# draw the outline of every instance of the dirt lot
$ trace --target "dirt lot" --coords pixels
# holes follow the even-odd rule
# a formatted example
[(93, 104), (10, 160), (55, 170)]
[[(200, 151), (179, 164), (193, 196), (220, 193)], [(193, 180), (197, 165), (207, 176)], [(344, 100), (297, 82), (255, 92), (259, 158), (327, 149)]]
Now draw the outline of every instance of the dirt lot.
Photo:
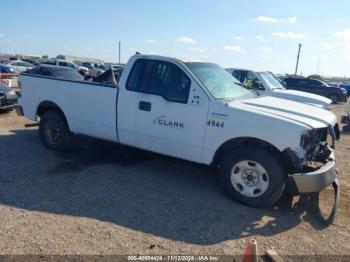
[[(183, 161), (135, 150), (131, 151), (133, 161), (125, 162), (123, 156), (129, 151), (113, 144), (88, 138), (76, 138), (72, 150), (65, 153), (55, 153), (44, 148), (39, 139), (37, 128), (24, 129), (24, 124), (29, 121), (13, 113), (0, 114), (0, 254), (182, 254), (241, 254), (248, 239), (254, 238), (258, 241), (259, 252), (263, 253), (266, 249), (273, 248), (283, 255), (310, 255), (319, 254), (350, 255), (350, 211), (349, 207), (350, 171), (350, 134), (343, 134), (336, 150), (342, 190), (340, 206), (335, 224), (326, 228), (321, 222), (313, 205), (316, 199), (305, 196), (292, 198), (286, 193), (276, 207), (269, 209), (253, 209), (231, 201), (222, 192), (213, 169)], [(320, 204), (327, 209), (332, 205), (332, 195), (326, 190), (320, 194)], [(339, 116), (345, 105), (336, 105), (334, 110)]]

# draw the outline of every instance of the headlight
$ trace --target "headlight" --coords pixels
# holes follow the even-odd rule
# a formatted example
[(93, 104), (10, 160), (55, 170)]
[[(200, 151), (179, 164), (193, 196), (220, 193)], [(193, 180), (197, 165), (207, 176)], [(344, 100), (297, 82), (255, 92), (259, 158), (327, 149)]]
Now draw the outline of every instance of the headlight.
[(308, 149), (308, 146), (312, 144), (314, 132), (314, 129), (310, 130), (308, 130), (303, 133), (301, 137), (300, 146), (305, 149)]
[(8, 95), (12, 96), (16, 95), (16, 92), (13, 90), (12, 90), (8, 92)]
[(317, 129), (314, 129), (305, 131), (302, 135), (301, 138), (300, 144), (304, 149), (309, 150), (311, 149), (322, 141), (326, 141), (327, 139), (328, 129), (326, 128), (321, 128)]

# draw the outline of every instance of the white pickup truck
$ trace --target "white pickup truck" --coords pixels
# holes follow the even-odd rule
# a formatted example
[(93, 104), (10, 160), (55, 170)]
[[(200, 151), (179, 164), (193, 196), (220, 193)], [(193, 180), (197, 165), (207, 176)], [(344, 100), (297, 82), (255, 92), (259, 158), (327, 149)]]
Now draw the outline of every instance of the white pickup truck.
[(177, 59), (158, 56), (136, 55), (131, 57), (122, 74), (118, 86), (53, 78), (25, 73), (20, 74), (22, 90), (18, 111), (29, 119), (39, 122), (39, 133), (44, 145), (50, 149), (61, 150), (67, 147), (72, 134), (81, 134), (143, 149), (170, 156), (217, 167), (220, 171), (220, 179), (228, 195), (239, 202), (256, 207), (271, 206), (279, 199), (285, 188), (287, 179), (291, 179), (300, 193), (316, 192), (337, 181), (335, 158), (331, 148), (326, 141), (330, 136), (333, 143), (340, 136), (336, 116), (329, 111), (308, 105), (273, 97), (258, 97), (252, 92), (234, 83), (235, 79), (225, 69), (211, 63), (185, 62)]

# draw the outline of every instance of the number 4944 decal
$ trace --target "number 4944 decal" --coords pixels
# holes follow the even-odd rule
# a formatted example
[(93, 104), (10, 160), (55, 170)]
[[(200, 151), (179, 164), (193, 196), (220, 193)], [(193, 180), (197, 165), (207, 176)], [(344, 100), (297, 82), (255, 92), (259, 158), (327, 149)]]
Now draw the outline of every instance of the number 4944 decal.
[(224, 122), (220, 121), (212, 120), (208, 120), (207, 123), (208, 126), (211, 127), (224, 128)]

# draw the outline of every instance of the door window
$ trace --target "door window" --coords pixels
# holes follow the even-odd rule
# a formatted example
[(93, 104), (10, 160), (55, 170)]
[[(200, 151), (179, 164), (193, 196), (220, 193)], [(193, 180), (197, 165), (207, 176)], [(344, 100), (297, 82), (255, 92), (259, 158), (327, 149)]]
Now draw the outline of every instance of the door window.
[(191, 84), (190, 80), (184, 72), (177, 66), (168, 62), (139, 59), (135, 63), (128, 79), (126, 87), (128, 90), (152, 94), (160, 96), (169, 101), (181, 103), (187, 103)]
[(61, 66), (68, 66), (67, 62), (58, 62), (58, 65)]
[(139, 92), (147, 92), (147, 87), (144, 77), (145, 79), (145, 74), (144, 74), (146, 67), (148, 63), (146, 59), (140, 59), (135, 62), (127, 82), (126, 87), (129, 90)]
[(168, 100), (175, 102), (183, 103), (187, 103), (191, 82), (181, 69), (175, 65), (167, 62), (155, 62), (152, 68), (150, 79), (149, 88), (149, 92), (153, 94), (161, 96)]
[(299, 87), (304, 87), (308, 86), (308, 82), (304, 80), (299, 80), (299, 82), (298, 80), (296, 85)]

